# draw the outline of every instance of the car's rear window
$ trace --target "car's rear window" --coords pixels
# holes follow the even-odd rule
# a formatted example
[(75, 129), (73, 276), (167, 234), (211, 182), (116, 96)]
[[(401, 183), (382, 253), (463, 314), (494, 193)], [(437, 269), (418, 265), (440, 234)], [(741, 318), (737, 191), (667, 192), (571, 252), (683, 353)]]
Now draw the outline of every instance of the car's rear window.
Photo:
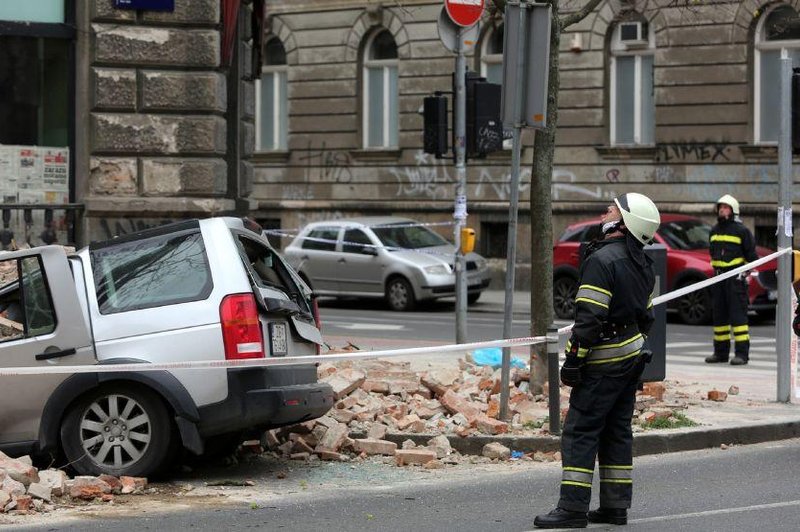
[(170, 233), (132, 241), (125, 241), (117, 245), (110, 245), (90, 251), (98, 303), (101, 315), (156, 307), (205, 299), (210, 295), (213, 285), (207, 257), (201, 232), (194, 230), (180, 233)]

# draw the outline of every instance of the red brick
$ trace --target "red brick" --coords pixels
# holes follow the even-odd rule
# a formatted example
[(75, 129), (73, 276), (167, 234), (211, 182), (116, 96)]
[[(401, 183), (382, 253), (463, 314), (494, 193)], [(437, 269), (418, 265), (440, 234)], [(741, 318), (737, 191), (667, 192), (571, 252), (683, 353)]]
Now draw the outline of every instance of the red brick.
[(663, 402), (664, 395), (665, 391), (665, 386), (663, 382), (648, 382), (643, 384), (643, 394), (648, 395), (655, 398), (658, 402)]
[(370, 427), (367, 436), (370, 439), (375, 439), (379, 440), (383, 439), (388, 431), (388, 427), (381, 423), (373, 423)]
[(16, 503), (16, 510), (26, 512), (32, 509), (32, 497), (25, 495), (19, 496), (15, 499)]
[(486, 412), (486, 416), (490, 418), (498, 418), (499, 414), (500, 405), (499, 401), (495, 400), (490, 400), (488, 403), (488, 407)]
[(722, 391), (714, 390), (708, 391), (708, 399), (713, 401), (722, 402), (726, 401), (727, 397), (727, 393)]
[(496, 419), (490, 418), (484, 415), (477, 418), (477, 429), (485, 434), (494, 435), (508, 432), (508, 425), (507, 423)]
[(110, 487), (113, 493), (119, 494), (122, 488), (122, 484), (120, 480), (116, 477), (110, 475), (104, 474), (100, 474), (97, 478), (107, 483)]
[(340, 399), (348, 395), (348, 394), (361, 386), (365, 380), (365, 375), (362, 371), (346, 368), (321, 379), (333, 388), (335, 399)]
[(369, 455), (386, 455), (390, 456), (395, 454), (397, 447), (396, 443), (383, 440), (366, 438), (368, 439), (354, 439), (354, 447), (357, 452), (363, 452)]
[(408, 429), (411, 425), (420, 421), (420, 417), (415, 414), (411, 414), (401, 417), (403, 418), (398, 419), (397, 424), (397, 429), (402, 431)]
[(147, 485), (147, 479), (142, 477), (120, 476), (120, 482), (122, 483), (122, 487), (121, 494), (137, 494), (142, 493), (144, 489)]
[(395, 452), (396, 463), (400, 466), (410, 464), (419, 464), (423, 465), (426, 463), (436, 459), (436, 451), (424, 449), (402, 449)]
[(384, 381), (380, 381), (367, 379), (361, 384), (361, 389), (367, 392), (371, 392), (384, 394), (388, 394), (390, 388), (388, 382)]
[(320, 459), (328, 461), (345, 461), (345, 456), (337, 452), (321, 450), (316, 452), (320, 458)]
[(440, 400), (441, 404), (452, 414), (460, 413), (466, 417), (470, 425), (472, 425), (481, 413), (481, 410), (469, 400), (451, 390), (447, 390), (442, 396)]
[(292, 453), (306, 453), (310, 454), (314, 452), (314, 450), (305, 440), (302, 436), (297, 435), (294, 439), (292, 449)]
[(431, 371), (421, 377), (421, 382), (437, 396), (443, 396), (452, 386), (456, 384), (461, 376), (461, 371), (454, 368), (447, 368), (438, 370)]
[(39, 482), (39, 479), (37, 469), (23, 461), (6, 457), (6, 458), (0, 457), (0, 470), (5, 470), (8, 477), (21, 483), (27, 487), (32, 483)]
[(316, 452), (325, 451), (330, 451), (334, 452), (338, 451), (341, 446), (348, 435), (349, 431), (347, 426), (343, 424), (337, 423), (338, 424), (328, 429), (317, 445), (315, 449)]

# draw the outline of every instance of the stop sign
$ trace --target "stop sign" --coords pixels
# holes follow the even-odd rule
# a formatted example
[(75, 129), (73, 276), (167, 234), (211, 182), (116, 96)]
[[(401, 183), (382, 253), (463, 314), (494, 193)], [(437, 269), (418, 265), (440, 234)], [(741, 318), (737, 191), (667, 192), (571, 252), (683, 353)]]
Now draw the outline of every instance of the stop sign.
[(474, 25), (480, 18), (484, 9), (484, 0), (445, 0), (445, 8), (451, 20), (456, 24), (463, 27), (469, 27)]

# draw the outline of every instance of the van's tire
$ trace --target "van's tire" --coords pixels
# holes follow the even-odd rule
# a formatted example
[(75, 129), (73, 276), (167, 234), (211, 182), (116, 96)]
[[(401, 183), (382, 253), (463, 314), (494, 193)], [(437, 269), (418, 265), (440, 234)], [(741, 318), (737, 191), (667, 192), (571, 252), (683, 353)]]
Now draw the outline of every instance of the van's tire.
[(467, 299), (467, 301), (468, 305), (472, 305), (478, 301), (481, 295), (481, 292), (476, 293), (468, 294)]
[(81, 475), (148, 476), (158, 472), (172, 457), (176, 448), (176, 433), (170, 419), (167, 408), (160, 398), (146, 388), (127, 384), (108, 386), (91, 391), (71, 405), (61, 424), (60, 433), (62, 446), (68, 462)]
[(404, 277), (394, 277), (387, 282), (385, 297), (388, 304), (391, 309), (397, 311), (411, 311), (416, 307), (417, 303), (411, 284)]

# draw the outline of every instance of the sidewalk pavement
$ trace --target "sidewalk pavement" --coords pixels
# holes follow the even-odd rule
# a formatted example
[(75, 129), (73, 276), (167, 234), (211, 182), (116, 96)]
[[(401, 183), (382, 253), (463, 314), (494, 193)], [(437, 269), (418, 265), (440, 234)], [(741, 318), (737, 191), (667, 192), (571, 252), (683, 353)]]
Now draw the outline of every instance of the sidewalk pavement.
[[(800, 398), (793, 398), (794, 403), (780, 403), (776, 401), (776, 374), (752, 366), (732, 367), (726, 364), (702, 366), (670, 366), (668, 361), (666, 405), (678, 402), (686, 404), (685, 416), (696, 422), (699, 426), (675, 429), (653, 430), (636, 433), (634, 440), (634, 455), (642, 455), (703, 449), (735, 444), (751, 444), (800, 437)], [(451, 445), (462, 453), (479, 454), (486, 443), (497, 441), (512, 449), (528, 452), (538, 450), (559, 450), (559, 438), (551, 435), (531, 436), (490, 436), (474, 435), (466, 438), (450, 437)], [(485, 290), (478, 302), (469, 307), (469, 312), (504, 312), (505, 293), (501, 290)], [(437, 363), (432, 363), (429, 357), (408, 357), (413, 369), (421, 370), (443, 364), (454, 365), (460, 354), (437, 356)], [(513, 310), (516, 318), (521, 314), (529, 315), (531, 306), (530, 293), (517, 291), (514, 295)], [(738, 388), (738, 395), (729, 394), (724, 402), (708, 400), (708, 391), (715, 390), (728, 392), (732, 387)], [(399, 444), (406, 439), (417, 439), (414, 435), (402, 434), (397, 436)], [(427, 436), (419, 435), (419, 443), (423, 445)], [(418, 346), (420, 341), (412, 341), (405, 346)], [(568, 405), (562, 403), (562, 409)]]

